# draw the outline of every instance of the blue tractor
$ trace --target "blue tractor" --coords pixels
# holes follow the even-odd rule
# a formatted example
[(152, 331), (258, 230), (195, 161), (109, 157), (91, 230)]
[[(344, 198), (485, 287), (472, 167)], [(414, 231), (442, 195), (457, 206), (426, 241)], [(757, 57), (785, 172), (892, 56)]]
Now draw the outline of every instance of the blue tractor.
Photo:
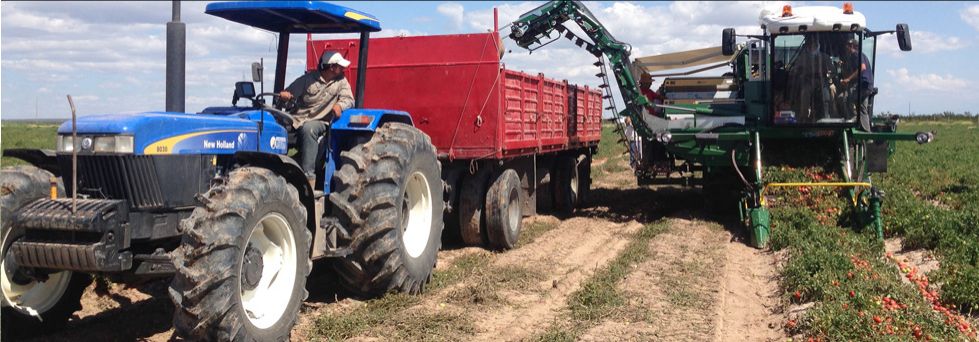
[[(78, 307), (82, 292), (96, 274), (113, 281), (131, 283), (157, 277), (173, 277), (168, 291), (176, 307), (173, 321), (177, 335), (194, 340), (285, 340), (296, 322), (301, 303), (307, 297), (306, 280), (315, 259), (328, 259), (340, 284), (356, 294), (370, 296), (393, 292), (421, 293), (430, 278), (441, 242), (444, 203), (440, 166), (429, 137), (413, 126), (411, 116), (404, 111), (362, 108), (369, 34), (380, 30), (380, 22), (369, 14), (324, 2), (233, 2), (209, 4), (205, 13), (279, 34), (274, 93), (257, 93), (252, 82), (237, 82), (232, 107), (211, 107), (198, 114), (171, 112), (83, 116), (58, 128), (57, 150), (6, 150), (3, 155), (17, 157), (33, 165), (2, 170), (2, 272), (3, 333), (63, 324)], [(354, 106), (333, 123), (329, 141), (324, 141), (316, 181), (312, 185), (289, 152), (291, 119), (288, 112), (265, 104), (284, 88), (289, 34), (359, 32), (361, 38)], [(251, 100), (250, 106), (238, 106), (239, 99)]]

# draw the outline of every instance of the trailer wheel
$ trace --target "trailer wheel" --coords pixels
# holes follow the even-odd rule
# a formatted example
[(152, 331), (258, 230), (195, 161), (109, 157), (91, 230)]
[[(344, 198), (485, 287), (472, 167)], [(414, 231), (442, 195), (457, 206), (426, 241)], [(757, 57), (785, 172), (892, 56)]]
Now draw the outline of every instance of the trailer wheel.
[(498, 250), (507, 250), (516, 247), (521, 227), (522, 209), (520, 201), (520, 178), (513, 169), (507, 169), (498, 176), (486, 194), (486, 229), (491, 248)]
[(577, 204), (580, 184), (578, 167), (576, 162), (576, 158), (567, 155), (559, 157), (555, 165), (554, 200), (556, 213), (560, 216), (567, 217), (571, 216)]
[(197, 207), (180, 225), (184, 233), (180, 246), (175, 250), (173, 260), (176, 272), (169, 289), (175, 308), (173, 324), (177, 334), (191, 340), (235, 340), (280, 341), (288, 339), (297, 319), (301, 303), (308, 295), (305, 286), (311, 267), (310, 253), (311, 235), (306, 226), (306, 210), (299, 200), (298, 191), (280, 176), (267, 169), (244, 167), (231, 172), (225, 183), (214, 186), (206, 195), (205, 205)]
[[(0, 257), (0, 278), (2, 289), (2, 336), (4, 340), (32, 332), (48, 331), (62, 327), (74, 312), (81, 309), (80, 299), (86, 287), (92, 282), (92, 278), (87, 274), (65, 271), (48, 274), (46, 281), (37, 281), (27, 275), (28, 270), (18, 268), (12, 254), (8, 255), (8, 248), (25, 233), (22, 228), (13, 227), (11, 218), (19, 208), (38, 199), (50, 196), (50, 178), (54, 176), (47, 171), (31, 166), (17, 166), (0, 170), (0, 217), (2, 228), (2, 257)], [(58, 195), (63, 197), (64, 191), (59, 180), (58, 185)]]
[(370, 141), (341, 153), (342, 165), (334, 179), (336, 189), (330, 196), (334, 214), (350, 235), (349, 245), (353, 253), (334, 262), (340, 284), (351, 292), (363, 296), (375, 296), (394, 291), (401, 291), (414, 294), (422, 292), (432, 273), (440, 245), (443, 226), (443, 194), (440, 165), (429, 137), (416, 128), (405, 124), (390, 122), (378, 129)]
[(473, 175), (471, 175), (463, 180), (459, 204), (459, 220), (460, 234), (465, 244), (471, 246), (484, 246), (486, 242), (484, 211), (487, 185), (490, 175), (489, 168), (481, 168)]

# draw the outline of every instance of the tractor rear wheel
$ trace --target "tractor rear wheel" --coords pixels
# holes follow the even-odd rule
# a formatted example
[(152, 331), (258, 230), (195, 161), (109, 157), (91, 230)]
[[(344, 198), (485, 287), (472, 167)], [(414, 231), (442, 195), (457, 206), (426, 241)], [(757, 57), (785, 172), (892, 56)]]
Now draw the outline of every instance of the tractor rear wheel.
[(391, 292), (421, 293), (431, 277), (440, 245), (443, 226), (443, 193), (440, 167), (430, 138), (415, 127), (393, 122), (385, 124), (375, 132), (371, 140), (341, 153), (342, 165), (334, 177), (336, 188), (329, 198), (333, 206), (333, 213), (350, 235), (350, 240), (345, 242), (353, 250), (351, 254), (334, 262), (340, 284), (354, 294), (369, 297)]
[(486, 227), (490, 248), (498, 250), (508, 250), (516, 247), (521, 227), (522, 215), (522, 207), (520, 199), (520, 178), (514, 169), (507, 169), (498, 176), (486, 194)]
[[(86, 274), (64, 271), (47, 274), (45, 282), (29, 276), (30, 271), (17, 267), (13, 255), (8, 255), (8, 248), (18, 239), (24, 235), (23, 228), (12, 227), (12, 217), (19, 208), (38, 199), (50, 196), (50, 179), (54, 176), (47, 171), (31, 166), (17, 166), (0, 170), (0, 218), (2, 226), (2, 256), (0, 256), (0, 281), (2, 281), (2, 296), (0, 300), (2, 304), (2, 340), (32, 332), (47, 331), (62, 327), (74, 312), (81, 309), (80, 300), (85, 288), (92, 282), (92, 278)], [(64, 191), (59, 181), (58, 186), (58, 195), (63, 197)]]
[(207, 192), (204, 206), (197, 207), (190, 217), (180, 222), (184, 234), (180, 247), (175, 250), (173, 261), (177, 271), (170, 286), (170, 295), (176, 307), (173, 322), (177, 334), (190, 340), (279, 341), (287, 340), (297, 319), (301, 303), (309, 295), (304, 286), (311, 268), (310, 251), (311, 235), (306, 226), (306, 210), (299, 200), (298, 191), (280, 176), (267, 169), (244, 167), (231, 172), (225, 183), (217, 185)]

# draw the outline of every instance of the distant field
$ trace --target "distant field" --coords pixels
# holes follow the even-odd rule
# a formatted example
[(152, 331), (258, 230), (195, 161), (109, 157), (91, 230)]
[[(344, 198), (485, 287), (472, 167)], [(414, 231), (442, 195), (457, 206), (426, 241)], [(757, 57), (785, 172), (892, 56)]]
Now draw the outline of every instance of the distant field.
[[(9, 122), (5, 121), (0, 126), (0, 146), (3, 150), (17, 148), (37, 148), (54, 149), (56, 142), (56, 131), (59, 123), (49, 122), (40, 123), (36, 122)], [(4, 167), (22, 164), (25, 164), (20, 159), (4, 157), (0, 161), (0, 167)]]

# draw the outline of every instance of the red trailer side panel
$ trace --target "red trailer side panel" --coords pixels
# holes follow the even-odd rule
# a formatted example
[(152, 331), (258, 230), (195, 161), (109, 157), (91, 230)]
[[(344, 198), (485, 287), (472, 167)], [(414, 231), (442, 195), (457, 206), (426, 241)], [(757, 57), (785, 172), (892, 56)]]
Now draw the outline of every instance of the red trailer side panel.
[(547, 79), (540, 75), (542, 81), (541, 93), (542, 97), (541, 102), (540, 118), (541, 148), (543, 152), (556, 151), (566, 148), (568, 141), (568, 127), (567, 123), (568, 113), (568, 88), (566, 80), (560, 82), (553, 80)]
[[(368, 108), (403, 110), (410, 113), (416, 126), (430, 136), (440, 156), (455, 159), (503, 158), (569, 149), (570, 128), (575, 127), (574, 146), (594, 145), (599, 135), (592, 136), (592, 127), (600, 127), (601, 98), (599, 93), (580, 88), (581, 96), (577, 118), (572, 121), (568, 106), (571, 86), (564, 82), (505, 69), (500, 62), (500, 40), (497, 32), (477, 34), (378, 38), (370, 39), (367, 77), (363, 104)], [(315, 69), (318, 58), (324, 51), (338, 51), (352, 62), (345, 76), (355, 89), (359, 43), (356, 39), (312, 40), (307, 42), (307, 70)], [(589, 104), (587, 96), (593, 95), (598, 105)]]
[[(498, 35), (491, 33), (454, 35), (380, 38), (371, 39), (369, 44), (368, 71), (364, 100), (365, 107), (402, 110), (410, 113), (416, 126), (430, 136), (440, 155), (448, 154), (453, 159), (501, 157), (502, 141), (497, 134), (501, 108), (501, 88), (499, 52), (497, 47)], [(318, 57), (324, 50), (339, 51), (352, 62), (347, 71), (347, 79), (355, 90), (359, 42), (355, 39), (339, 40), (315, 40), (307, 42), (307, 70), (315, 69)]]
[(540, 102), (540, 88), (541, 78), (514, 71), (503, 70), (504, 86), (504, 108), (503, 143), (504, 155), (518, 154), (535, 151), (539, 146), (537, 122)]

